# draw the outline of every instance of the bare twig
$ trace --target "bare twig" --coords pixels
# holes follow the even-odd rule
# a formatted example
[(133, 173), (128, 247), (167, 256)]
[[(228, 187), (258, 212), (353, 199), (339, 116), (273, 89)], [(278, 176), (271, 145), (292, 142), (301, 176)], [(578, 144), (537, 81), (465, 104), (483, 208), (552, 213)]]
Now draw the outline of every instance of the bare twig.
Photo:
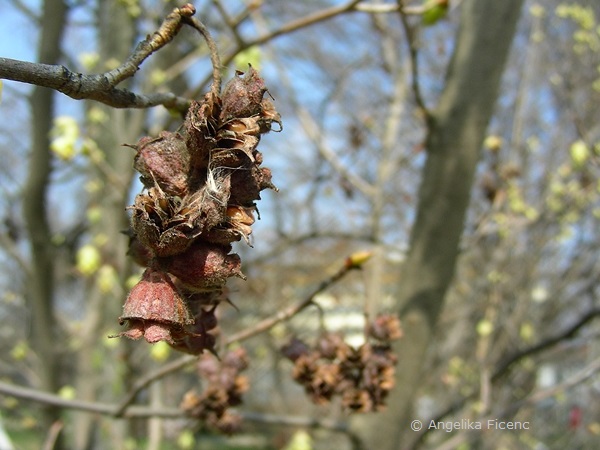
[[(277, 37), (330, 19), (340, 14), (352, 12), (360, 0), (350, 0), (350, 1), (340, 5), (318, 11), (301, 18), (289, 22), (274, 30), (259, 36), (253, 39), (246, 41), (224, 57), (222, 62), (224, 67), (227, 67), (239, 53), (248, 48), (266, 43)], [(191, 96), (198, 97), (198, 90), (194, 90)], [(207, 80), (203, 80), (199, 85), (201, 87), (206, 85)], [(196, 58), (197, 54), (191, 54), (187, 58)]]
[(219, 96), (221, 89), (221, 63), (216, 44), (207, 28), (199, 21), (195, 18), (190, 16), (188, 17), (183, 17), (183, 21), (191, 26), (201, 33), (205, 40), (209, 49), (210, 57), (213, 69), (212, 75), (213, 79), (211, 89), (214, 96)]
[[(583, 326), (596, 317), (600, 316), (600, 308), (594, 308), (587, 312), (569, 327), (553, 336), (523, 350), (517, 352), (507, 357), (498, 365), (491, 378), (491, 382), (496, 382), (509, 370), (512, 365), (526, 357), (530, 356), (545, 350), (565, 340), (572, 338)], [(430, 420), (437, 422), (441, 421), (447, 416), (459, 410), (469, 401), (473, 399), (478, 395), (476, 391), (457, 400)], [(428, 433), (430, 429), (425, 427), (418, 439), (415, 441), (415, 445), (422, 441)], [(558, 385), (550, 389), (558, 389)], [(600, 364), (597, 360), (595, 364)], [(543, 394), (534, 394), (538, 396)], [(529, 396), (528, 399), (533, 396)]]
[(400, 11), (400, 16), (407, 40), (410, 58), (411, 68), (411, 85), (416, 104), (421, 110), (427, 122), (430, 120), (430, 114), (422, 96), (419, 82), (420, 82), (418, 59), (418, 48), (415, 29), (409, 24), (406, 13), (403, 8)]
[(61, 421), (55, 421), (51, 426), (48, 432), (45, 440), (42, 447), (42, 450), (52, 450), (54, 449), (60, 433), (64, 427), (64, 423)]
[(227, 345), (244, 340), (261, 333), (271, 328), (277, 324), (294, 316), (304, 309), (312, 304), (316, 296), (341, 279), (350, 271), (359, 267), (347, 262), (344, 266), (333, 275), (320, 283), (318, 287), (313, 290), (306, 298), (296, 304), (279, 311), (273, 315), (264, 319), (251, 327), (234, 334), (224, 341), (224, 344)]
[(426, 4), (411, 6), (401, 5), (399, 1), (397, 4), (371, 3), (360, 3), (356, 5), (354, 9), (357, 11), (369, 13), (375, 13), (379, 14), (382, 13), (401, 12), (405, 15), (422, 15), (430, 7)]
[(193, 362), (197, 361), (197, 356), (185, 355), (164, 365), (160, 368), (150, 373), (146, 376), (138, 380), (130, 390), (123, 400), (118, 404), (114, 416), (119, 417), (125, 416), (128, 409), (135, 399), (138, 393), (150, 385), (154, 381), (185, 367)]
[(111, 86), (106, 74), (94, 75), (85, 75), (72, 72), (63, 66), (33, 63), (5, 58), (0, 58), (0, 78), (32, 84), (53, 89), (77, 100), (85, 99), (94, 100), (116, 108), (146, 108), (161, 105), (179, 110), (186, 110), (188, 103), (187, 99), (178, 97), (170, 93), (159, 93), (147, 95), (139, 95), (125, 89), (118, 89)]
[(341, 161), (333, 150), (323, 141), (320, 128), (308, 110), (300, 105), (295, 105), (298, 118), (307, 134), (313, 141), (322, 157), (343, 177), (365, 196), (369, 198), (373, 196), (374, 190), (373, 186), (361, 177), (349, 171), (345, 165)]
[[(493, 415), (489, 415), (477, 420), (484, 425), (490, 420), (512, 416), (519, 410), (525, 406), (535, 404), (554, 396), (584, 382), (600, 372), (600, 358), (598, 358), (579, 371), (574, 374), (561, 383), (551, 387), (533, 392), (525, 398), (510, 405), (504, 410)], [(480, 430), (466, 430), (454, 435), (452, 439), (445, 442), (436, 449), (454, 449), (458, 447), (460, 443), (467, 441), (472, 436), (480, 433), (487, 428), (483, 425)], [(417, 446), (429, 429), (436, 429), (424, 426), (424, 430), (419, 439), (412, 448), (417, 448)]]
[(559, 343), (560, 342), (571, 338), (584, 326), (589, 322), (600, 315), (600, 308), (594, 308), (583, 315), (574, 323), (572, 325), (561, 332), (532, 346), (515, 353), (504, 359), (498, 366), (492, 378), (492, 381), (496, 381), (507, 372), (510, 367), (516, 362), (521, 360), (526, 357), (540, 352)]

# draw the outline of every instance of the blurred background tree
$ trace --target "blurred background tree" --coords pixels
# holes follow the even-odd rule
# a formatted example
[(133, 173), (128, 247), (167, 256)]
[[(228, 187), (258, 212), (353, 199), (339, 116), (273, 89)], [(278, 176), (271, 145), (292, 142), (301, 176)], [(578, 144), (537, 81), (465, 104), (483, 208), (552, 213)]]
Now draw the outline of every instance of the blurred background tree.
[[(589, 446), (600, 439), (598, 372), (598, 251), (600, 124), (597, 105), (600, 98), (600, 6), (593, 0), (407, 2), (401, 15), (398, 2), (330, 1), (297, 2), (212, 0), (196, 4), (197, 14), (216, 39), (227, 78), (251, 64), (260, 69), (285, 123), (282, 134), (263, 138), (262, 149), (280, 192), (266, 192), (259, 206), (262, 220), (254, 226), (253, 248), (238, 244), (248, 281), (230, 282), (230, 297), (239, 309), (220, 307), (223, 339), (305, 297), (353, 251), (367, 249), (374, 255), (362, 272), (354, 272), (315, 300), (321, 308), (308, 308), (290, 320), (244, 342), (250, 358), (250, 389), (240, 407), (246, 419), (243, 435), (220, 439), (184, 416), (124, 419), (2, 396), (3, 419), (16, 448), (39, 448), (42, 442), (64, 448), (250, 448), (499, 448)], [(183, 360), (166, 347), (106, 338), (120, 331), (116, 320), (128, 290), (141, 273), (126, 256), (128, 217), (125, 210), (141, 187), (132, 168), (133, 151), (121, 145), (135, 143), (140, 136), (178, 127), (182, 118), (164, 108), (116, 109), (91, 101), (77, 102), (47, 89), (4, 81), (0, 109), (0, 152), (2, 293), (1, 381), (92, 403), (118, 405), (146, 375)], [(11, 0), (3, 8), (0, 55), (16, 59), (63, 65), (79, 73), (102, 73), (121, 64), (145, 35), (154, 31), (176, 2), (107, 0), (70, 2)], [(360, 343), (364, 317), (382, 310), (401, 314), (405, 337), (398, 343), (397, 385), (386, 412), (347, 418), (336, 403), (314, 407), (290, 378), (291, 365), (278, 351), (294, 334), (310, 341), (324, 328), (342, 331), (351, 342)], [(138, 92), (172, 92), (181, 97), (201, 99), (212, 73), (205, 45), (186, 28), (170, 45), (150, 57), (126, 87)], [(201, 383), (195, 371), (181, 368), (155, 380), (135, 395), (136, 404), (172, 412), (186, 391)], [(488, 420), (529, 421), (529, 430), (480, 432), (428, 430), (429, 421)], [(420, 433), (409, 429), (413, 418), (424, 422)]]

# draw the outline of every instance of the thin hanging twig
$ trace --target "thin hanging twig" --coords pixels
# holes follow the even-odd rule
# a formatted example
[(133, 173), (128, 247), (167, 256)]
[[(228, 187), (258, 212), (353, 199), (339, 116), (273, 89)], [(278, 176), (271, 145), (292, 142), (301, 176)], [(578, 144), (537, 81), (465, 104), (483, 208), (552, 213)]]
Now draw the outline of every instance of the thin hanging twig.
[(213, 69), (212, 77), (213, 77), (211, 88), (211, 93), (215, 96), (219, 96), (221, 89), (221, 64), (217, 46), (208, 29), (200, 21), (195, 18), (190, 16), (191, 17), (183, 17), (183, 21), (197, 30), (204, 38), (207, 44)]

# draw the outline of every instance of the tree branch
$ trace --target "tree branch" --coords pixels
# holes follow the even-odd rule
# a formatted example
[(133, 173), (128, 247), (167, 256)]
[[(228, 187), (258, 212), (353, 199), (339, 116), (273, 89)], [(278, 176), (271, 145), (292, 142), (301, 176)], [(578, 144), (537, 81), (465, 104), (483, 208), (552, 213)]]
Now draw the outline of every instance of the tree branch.
[(406, 13), (403, 7), (400, 11), (400, 16), (406, 37), (410, 57), (411, 77), (411, 86), (416, 103), (425, 117), (427, 125), (429, 125), (430, 113), (423, 99), (419, 82), (420, 80), (418, 57), (418, 46), (416, 41), (415, 30), (408, 22)]
[[(104, 403), (65, 399), (57, 395), (42, 391), (18, 386), (8, 383), (0, 381), (0, 393), (11, 396), (53, 406), (89, 412), (118, 417), (118, 407), (114, 405)], [(162, 408), (159, 410), (153, 410), (146, 407), (132, 406), (122, 415), (125, 417), (162, 417), (179, 418), (184, 416), (183, 411), (176, 409)]]
[(85, 99), (94, 100), (116, 108), (147, 108), (159, 105), (185, 112), (189, 105), (189, 100), (171, 93), (137, 94), (125, 89), (117, 89), (117, 85), (127, 79), (133, 77), (145, 59), (172, 41), (184, 24), (191, 26), (201, 33), (208, 45), (213, 67), (213, 83), (212, 90), (218, 93), (221, 86), (220, 63), (216, 45), (210, 34), (201, 22), (192, 17), (195, 12), (193, 5), (187, 4), (180, 8), (175, 8), (165, 19), (157, 31), (138, 44), (132, 55), (120, 66), (106, 73), (90, 75), (72, 72), (64, 66), (33, 63), (5, 58), (0, 58), (0, 78), (27, 83), (56, 90), (74, 99)]
[[(140, 418), (160, 417), (170, 419), (180, 419), (188, 416), (185, 411), (177, 408), (165, 408), (155, 409), (142, 406), (131, 406), (124, 414), (119, 414), (119, 406), (98, 402), (91, 402), (65, 399), (57, 395), (33, 389), (17, 386), (0, 380), (0, 393), (25, 400), (29, 400), (62, 408), (82, 411), (115, 417)], [(251, 422), (282, 425), (284, 426), (318, 428), (348, 434), (350, 433), (345, 422), (325, 418), (321, 419), (298, 416), (288, 416), (238, 411), (244, 420)]]
[(582, 316), (574, 323), (569, 327), (553, 336), (550, 337), (530, 347), (517, 352), (516, 353), (505, 358), (498, 366), (492, 377), (492, 381), (496, 381), (508, 371), (512, 365), (526, 357), (531, 356), (547, 349), (563, 341), (571, 338), (584, 326), (589, 322), (600, 315), (600, 308), (593, 308)]

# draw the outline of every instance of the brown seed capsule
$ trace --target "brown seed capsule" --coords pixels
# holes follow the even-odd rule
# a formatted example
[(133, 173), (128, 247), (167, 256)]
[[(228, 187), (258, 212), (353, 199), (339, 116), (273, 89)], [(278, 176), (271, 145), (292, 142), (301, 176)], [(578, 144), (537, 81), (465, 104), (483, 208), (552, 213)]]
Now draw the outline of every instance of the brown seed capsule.
[(338, 349), (346, 345), (342, 337), (338, 334), (327, 333), (321, 335), (317, 341), (316, 346), (316, 350), (318, 351), (322, 358), (333, 360), (338, 356)]
[(153, 343), (164, 340), (172, 344), (183, 332), (184, 325), (193, 324), (193, 319), (168, 275), (163, 272), (150, 268), (145, 271), (141, 281), (132, 289), (124, 305), (123, 314), (119, 319), (120, 324), (128, 322), (128, 330), (118, 335), (136, 339), (143, 337), (149, 342)]
[(183, 196), (187, 191), (187, 177), (190, 161), (184, 138), (179, 133), (161, 132), (158, 138), (151, 138), (145, 137), (141, 138), (137, 145), (137, 153), (134, 159), (134, 168), (141, 173), (141, 180), (148, 189), (157, 183), (163, 191), (170, 195)]
[(245, 278), (241, 272), (241, 262), (240, 257), (236, 254), (228, 254), (231, 248), (230, 246), (225, 246), (209, 244), (205, 242), (198, 241), (185, 252), (181, 254), (168, 258), (164, 259), (164, 265), (165, 270), (175, 276), (191, 291), (198, 290), (214, 289), (223, 286), (228, 278), (234, 276)]
[(343, 393), (342, 400), (342, 405), (347, 409), (354, 412), (368, 412), (373, 410), (373, 404), (372, 400), (369, 395), (365, 390), (359, 389), (351, 389)]
[(398, 316), (391, 314), (383, 314), (376, 317), (375, 318), (368, 328), (368, 332), (371, 337), (384, 342), (400, 339), (403, 334)]
[(218, 357), (215, 347), (216, 343), (216, 339), (215, 336), (209, 333), (201, 334), (196, 334), (187, 330), (181, 337), (173, 342), (167, 342), (176, 350), (194, 355), (200, 355), (206, 350)]
[(260, 114), (262, 109), (261, 104), (264, 95), (267, 90), (265, 86), (264, 81), (253, 68), (249, 64), (249, 68), (245, 75), (242, 71), (237, 71), (235, 76), (232, 80), (228, 82), (223, 91), (221, 119), (226, 121), (232, 118), (248, 118)]
[(292, 361), (295, 362), (300, 356), (308, 354), (310, 350), (308, 346), (302, 341), (294, 337), (290, 342), (281, 348), (281, 353)]

